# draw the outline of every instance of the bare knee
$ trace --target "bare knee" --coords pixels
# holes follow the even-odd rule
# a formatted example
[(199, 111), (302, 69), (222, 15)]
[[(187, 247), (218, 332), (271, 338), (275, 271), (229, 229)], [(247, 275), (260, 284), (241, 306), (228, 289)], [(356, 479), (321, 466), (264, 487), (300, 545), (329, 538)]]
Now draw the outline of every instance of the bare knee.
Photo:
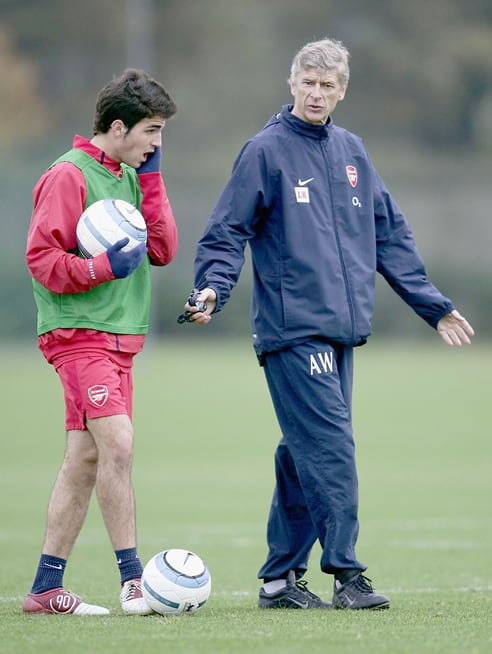
[(111, 442), (111, 446), (105, 449), (104, 454), (105, 462), (117, 470), (127, 470), (131, 469), (133, 461), (133, 434), (124, 434), (122, 433), (119, 438)]
[(110, 466), (119, 470), (127, 470), (131, 468), (133, 460), (133, 444), (134, 438), (132, 425), (130, 419), (125, 415), (120, 415), (88, 421), (88, 426), (92, 433), (97, 447), (99, 464), (105, 467)]
[(89, 480), (95, 481), (97, 473), (98, 455), (97, 449), (95, 446), (83, 452), (81, 459), (81, 471), (84, 476)]
[(65, 474), (73, 478), (77, 478), (79, 482), (85, 485), (93, 485), (97, 476), (98, 454), (97, 447), (91, 435), (86, 431), (72, 431), (67, 433), (67, 443), (63, 465), (63, 469)]

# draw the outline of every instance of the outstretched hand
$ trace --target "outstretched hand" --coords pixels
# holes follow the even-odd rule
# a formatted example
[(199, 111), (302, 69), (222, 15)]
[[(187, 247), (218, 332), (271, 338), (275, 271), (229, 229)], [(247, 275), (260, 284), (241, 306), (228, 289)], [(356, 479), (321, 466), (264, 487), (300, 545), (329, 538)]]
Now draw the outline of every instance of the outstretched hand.
[[(193, 293), (193, 303), (190, 303), (191, 295), (184, 307), (185, 313), (178, 318), (178, 322), (189, 322), (201, 325), (209, 323), (212, 318), (211, 315), (215, 309), (217, 301), (217, 296), (215, 291), (211, 288), (207, 287), (197, 293)], [(200, 307), (204, 307), (201, 311)]]
[(474, 330), (468, 322), (456, 309), (441, 318), (437, 325), (437, 330), (446, 344), (450, 346), (460, 346), (464, 344), (471, 345), (471, 341), (470, 337), (474, 335)]

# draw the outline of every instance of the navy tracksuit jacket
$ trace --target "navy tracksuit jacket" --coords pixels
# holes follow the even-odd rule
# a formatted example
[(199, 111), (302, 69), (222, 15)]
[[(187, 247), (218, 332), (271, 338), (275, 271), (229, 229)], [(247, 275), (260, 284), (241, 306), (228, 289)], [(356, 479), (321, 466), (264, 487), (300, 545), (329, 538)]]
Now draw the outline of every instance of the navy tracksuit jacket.
[(299, 578), (306, 569), (309, 551), (317, 538), (322, 546), (321, 568), (330, 574), (346, 568), (366, 569), (354, 556), (357, 533), (357, 480), (351, 422), (352, 348), (365, 342), (370, 334), (374, 304), (376, 271), (382, 275), (403, 300), (433, 327), (455, 307), (429, 282), (408, 223), (376, 171), (361, 139), (336, 125), (311, 125), (292, 115), (290, 106), (284, 106), (257, 135), (246, 143), (235, 162), (230, 179), (216, 205), (197, 248), (195, 263), (195, 287), (212, 287), (217, 293), (217, 312), (225, 305), (243, 267), (245, 245), (250, 244), (253, 267), (251, 318), (254, 348), (264, 369), (282, 433), (276, 456), (276, 484), (268, 525), (269, 556), (258, 577), (268, 580), (283, 577), (293, 568)]

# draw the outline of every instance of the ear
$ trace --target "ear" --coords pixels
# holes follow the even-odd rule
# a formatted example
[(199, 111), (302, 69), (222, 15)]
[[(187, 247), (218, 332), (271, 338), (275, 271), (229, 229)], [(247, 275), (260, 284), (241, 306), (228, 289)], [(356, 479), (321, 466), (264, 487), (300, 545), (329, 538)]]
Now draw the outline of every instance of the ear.
[(111, 125), (111, 129), (116, 136), (121, 137), (119, 136), (124, 136), (127, 131), (128, 131), (124, 123), (121, 119), (117, 119), (113, 121)]
[(341, 101), (344, 99), (348, 86), (348, 82), (342, 86), (342, 87), (339, 94), (338, 100)]
[(292, 79), (292, 77), (289, 81), (290, 89), (292, 96), (296, 97), (295, 96), (296, 86), (295, 79)]

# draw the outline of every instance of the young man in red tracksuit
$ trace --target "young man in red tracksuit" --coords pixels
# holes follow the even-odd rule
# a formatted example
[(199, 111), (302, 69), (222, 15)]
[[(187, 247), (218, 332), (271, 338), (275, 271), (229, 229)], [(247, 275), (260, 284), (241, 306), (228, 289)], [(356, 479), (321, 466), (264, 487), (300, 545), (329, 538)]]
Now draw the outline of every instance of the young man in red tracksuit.
[[(175, 114), (176, 106), (162, 85), (140, 70), (129, 69), (105, 86), (97, 97), (93, 139), (75, 136), (72, 149), (54, 162), (40, 179), (33, 190), (34, 209), (27, 241), (26, 261), (31, 274), (38, 313), (37, 326), (39, 346), (47, 361), (55, 367), (64, 388), (66, 411), (66, 452), (49, 501), (45, 539), (33, 586), (24, 603), (24, 612), (105, 615), (109, 609), (89, 604), (62, 586), (66, 562), (83, 524), (94, 487), (120, 571), (121, 583), (120, 602), (124, 614), (137, 615), (152, 613), (141, 594), (140, 579), (143, 568), (136, 550), (135, 505), (131, 477), (133, 450), (132, 403), (132, 359), (143, 348), (149, 322), (151, 291), (151, 265), (169, 265), (177, 252), (177, 228), (160, 170), (162, 133), (166, 120)], [(103, 198), (124, 199), (142, 211), (147, 225), (148, 241), (129, 252), (121, 251), (129, 239), (122, 239), (105, 253), (90, 259), (83, 258), (76, 245), (76, 222), (86, 207)]]

